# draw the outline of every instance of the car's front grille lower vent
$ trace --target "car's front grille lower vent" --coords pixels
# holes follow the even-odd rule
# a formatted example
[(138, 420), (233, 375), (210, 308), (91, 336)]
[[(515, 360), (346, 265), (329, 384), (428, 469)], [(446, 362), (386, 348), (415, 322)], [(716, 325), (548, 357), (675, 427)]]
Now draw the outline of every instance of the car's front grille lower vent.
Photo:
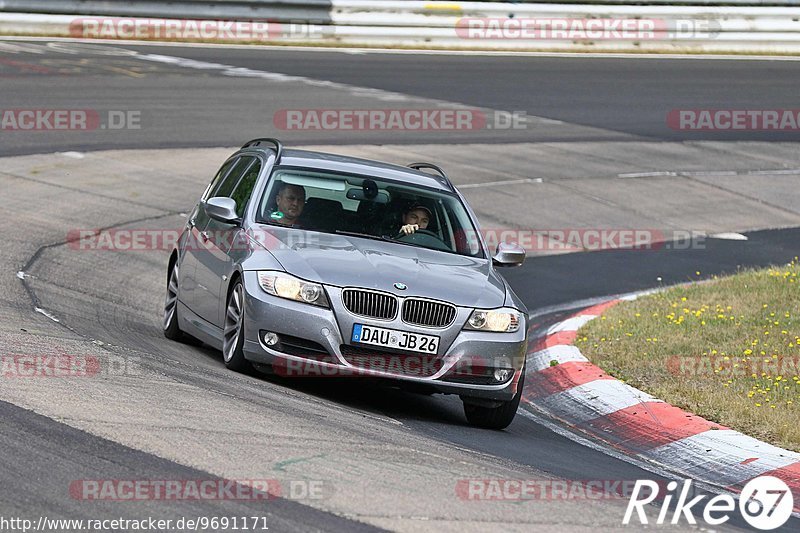
[(422, 378), (431, 377), (441, 370), (443, 362), (438, 356), (413, 353), (404, 354), (384, 351), (377, 349), (347, 345), (340, 345), (342, 355), (348, 363), (358, 368), (387, 373)]
[(402, 318), (404, 322), (411, 324), (427, 327), (432, 327), (443, 328), (449, 326), (454, 320), (456, 316), (456, 309), (453, 305), (445, 303), (427, 300), (413, 299), (407, 299), (404, 303), (402, 313)]
[(392, 320), (397, 316), (398, 304), (397, 299), (391, 294), (365, 290), (351, 289), (345, 289), (342, 294), (343, 302), (347, 310), (356, 315), (385, 320)]

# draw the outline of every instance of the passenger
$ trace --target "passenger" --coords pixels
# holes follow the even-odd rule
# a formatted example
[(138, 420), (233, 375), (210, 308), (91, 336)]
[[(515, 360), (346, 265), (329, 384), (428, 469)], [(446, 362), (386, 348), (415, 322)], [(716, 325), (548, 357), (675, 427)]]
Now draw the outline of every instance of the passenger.
[(277, 210), (271, 213), (270, 218), (277, 223), (288, 226), (293, 226), (298, 224), (298, 220), (302, 213), (304, 208), (306, 195), (304, 187), (282, 182), (278, 186), (278, 191), (276, 197)]
[(427, 229), (432, 215), (431, 211), (426, 207), (418, 203), (416, 203), (407, 209), (403, 216), (402, 221), (403, 225), (400, 229), (400, 234), (409, 235), (420, 229)]

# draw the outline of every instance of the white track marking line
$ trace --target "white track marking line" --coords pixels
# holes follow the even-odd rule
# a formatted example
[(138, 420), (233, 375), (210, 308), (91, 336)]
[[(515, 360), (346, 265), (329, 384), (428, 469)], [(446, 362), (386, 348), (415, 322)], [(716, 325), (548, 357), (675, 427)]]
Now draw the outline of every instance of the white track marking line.
[(583, 326), (595, 318), (598, 315), (583, 314), (578, 316), (572, 317), (550, 327), (547, 331), (547, 335), (549, 335), (560, 332), (569, 331), (578, 331)]
[(215, 48), (283, 51), (298, 52), (321, 52), (347, 54), (433, 55), (501, 56), (583, 59), (609, 59), (665, 60), (714, 60), (743, 61), (772, 61), (795, 62), (800, 61), (799, 56), (788, 56), (717, 54), (684, 54), (607, 52), (603, 53), (591, 52), (563, 52), (499, 50), (447, 50), (374, 48), (276, 45), (250, 45), (215, 43), (191, 43), (156, 41), (116, 40), (100, 40), (63, 37), (3, 36), (0, 40), (7, 41), (34, 41), (57, 42), (100, 43), (106, 45), (116, 44), (142, 46), (162, 46), (192, 48)]
[(613, 295), (610, 295), (591, 298), (540, 308), (529, 314), (529, 320), (556, 313), (567, 311), (587, 308), (613, 300), (632, 300), (642, 296), (656, 293), (665, 290), (674, 286), (686, 285), (686, 283), (679, 283), (674, 285), (658, 288)]
[[(682, 480), (680, 473), (670, 470), (669, 466), (665, 465), (637, 456), (627, 455), (612, 448), (603, 443), (599, 443), (569, 429), (558, 423), (553, 421), (546, 415), (521, 407), (517, 413), (548, 429), (554, 433), (583, 446), (668, 480)], [(724, 487), (713, 485), (701, 480), (694, 479), (693, 485), (707, 492), (714, 494), (733, 494)], [(536, 409), (536, 407), (528, 404), (531, 409)], [(734, 493), (733, 496), (738, 499), (738, 495)]]
[(732, 170), (728, 171), (724, 170), (718, 171), (690, 171), (680, 172), (680, 175), (691, 177), (726, 177), (740, 175), (739, 171)]
[[(253, 69), (218, 63), (208, 62), (158, 54), (138, 54), (131, 57), (147, 61), (155, 62), (193, 69), (218, 71), (225, 76), (266, 79), (275, 82), (290, 82), (301, 83), (309, 86), (343, 90), (352, 96), (374, 98), (381, 101), (398, 102), (410, 102), (426, 104), (449, 109), (467, 108), (492, 113), (498, 110), (487, 108), (480, 108), (456, 102), (414, 96), (396, 92), (317, 79), (306, 77)], [(529, 123), (552, 123), (554, 120), (527, 114), (526, 118)]]
[(479, 188), (496, 186), (501, 185), (511, 185), (533, 183), (542, 183), (544, 179), (540, 178), (526, 178), (524, 179), (510, 180), (498, 181), (482, 183), (476, 183), (460, 185), (456, 188), (461, 189), (472, 189)]
[(617, 178), (635, 178), (654, 177), (671, 176), (675, 176), (679, 175), (675, 172), (669, 171), (653, 171), (651, 172), (638, 172), (617, 174)]
[(617, 380), (597, 380), (586, 384), (576, 386), (561, 392), (533, 400), (531, 401), (569, 423), (578, 424), (616, 412), (620, 410), (647, 402), (663, 403), (661, 400)]
[(281, 83), (290, 82), (301, 83), (309, 86), (343, 90), (354, 96), (363, 96), (376, 98), (385, 101), (414, 101), (429, 102), (442, 105), (455, 105), (451, 103), (432, 99), (419, 98), (399, 93), (377, 89), (369, 88), (293, 75), (254, 69), (225, 64), (201, 61), (171, 56), (156, 54), (140, 54), (132, 57), (142, 60), (172, 65), (179, 67), (201, 70), (218, 71), (225, 76), (249, 78), (258, 78)]
[(35, 310), (36, 312), (41, 314), (45, 316), (53, 321), (60, 324), (60, 320), (50, 313), (44, 309), (36, 306)]
[(47, 51), (46, 46), (29, 43), (23, 43), (15, 44), (2, 39), (0, 42), (0, 52), (7, 54), (16, 54), (20, 53), (37, 54), (45, 54)]
[(800, 175), (800, 169), (781, 169), (777, 170), (759, 170), (747, 171), (747, 175)]
[(588, 362), (588, 360), (580, 351), (577, 347), (570, 345), (558, 345), (535, 352), (527, 357), (527, 364), (530, 370), (537, 372), (541, 371), (552, 366), (551, 362), (555, 361), (559, 364), (570, 362)]
[(679, 176), (694, 177), (717, 177), (740, 176), (758, 176), (781, 175), (800, 175), (800, 169), (768, 169), (764, 170), (737, 170), (687, 171), (649, 171), (625, 173), (616, 174), (618, 178), (637, 178), (660, 177), (675, 177)]
[(709, 238), (725, 240), (730, 240), (747, 241), (748, 237), (739, 233), (731, 232), (725, 232), (721, 233), (711, 234), (707, 236)]
[[(800, 454), (781, 449), (733, 430), (710, 430), (667, 444), (640, 454), (645, 458), (654, 460), (664, 464), (682, 464), (681, 472), (692, 477), (710, 477), (718, 481), (721, 485), (730, 486), (746, 481), (772, 470), (790, 465), (800, 461)], [(687, 461), (688, 456), (695, 459)], [(752, 461), (742, 464), (746, 459)]]

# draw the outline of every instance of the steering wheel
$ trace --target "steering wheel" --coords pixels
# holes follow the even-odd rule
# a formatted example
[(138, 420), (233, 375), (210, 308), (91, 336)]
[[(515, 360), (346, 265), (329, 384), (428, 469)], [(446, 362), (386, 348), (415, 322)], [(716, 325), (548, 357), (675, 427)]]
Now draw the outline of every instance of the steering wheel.
[(439, 236), (435, 232), (425, 229), (416, 229), (415, 232), (408, 234), (403, 233), (402, 231), (398, 232), (397, 236), (394, 238), (399, 239), (403, 237), (409, 237), (418, 234), (428, 235), (437, 239), (441, 240)]
[(395, 239), (424, 246), (441, 250), (450, 251), (449, 247), (435, 232), (425, 229), (417, 229), (414, 233), (406, 234), (399, 232)]

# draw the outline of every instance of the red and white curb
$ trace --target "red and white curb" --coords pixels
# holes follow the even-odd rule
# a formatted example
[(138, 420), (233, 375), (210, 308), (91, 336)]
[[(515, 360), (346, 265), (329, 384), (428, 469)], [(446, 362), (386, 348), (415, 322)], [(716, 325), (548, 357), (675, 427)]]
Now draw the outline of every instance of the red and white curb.
[(764, 475), (780, 478), (790, 487), (794, 497), (794, 513), (800, 513), (800, 454), (774, 446), (712, 422), (668, 404), (614, 378), (589, 361), (574, 344), (579, 328), (621, 301), (635, 298), (627, 297), (606, 302), (585, 309), (548, 329), (546, 334), (532, 343), (528, 354), (525, 390), (522, 401), (534, 409), (566, 425), (572, 430), (611, 447), (616, 451), (694, 480), (738, 493), (749, 480)]

